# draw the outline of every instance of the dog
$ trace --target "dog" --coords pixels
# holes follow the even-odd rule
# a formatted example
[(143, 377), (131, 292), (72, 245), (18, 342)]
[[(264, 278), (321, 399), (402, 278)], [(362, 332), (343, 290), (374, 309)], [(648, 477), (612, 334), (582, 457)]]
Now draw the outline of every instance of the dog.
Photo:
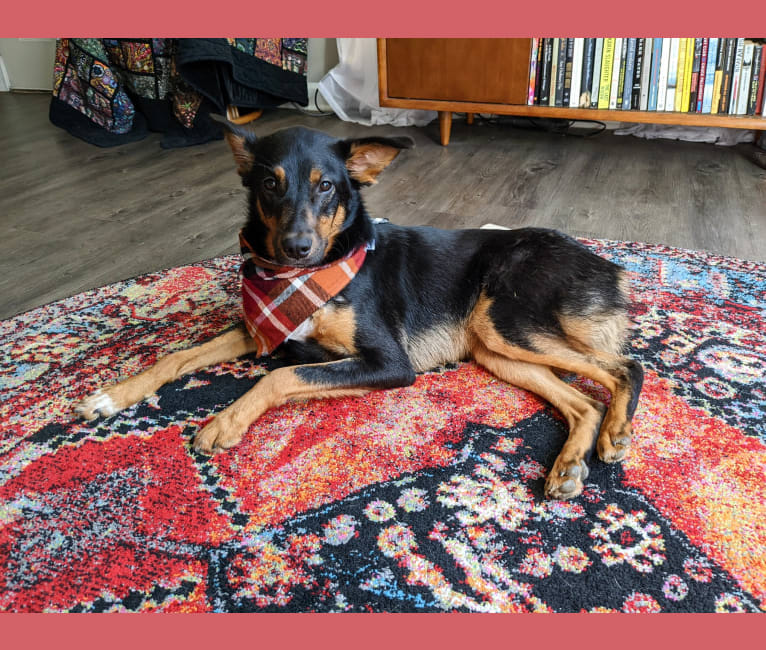
[[(417, 374), (446, 363), (471, 359), (500, 379), (541, 396), (559, 410), (569, 426), (569, 436), (546, 478), (544, 491), (547, 498), (568, 499), (581, 493), (594, 447), (604, 463), (623, 461), (631, 442), (633, 417), (644, 380), (641, 364), (621, 354), (628, 330), (629, 284), (624, 269), (600, 257), (564, 234), (543, 228), (444, 230), (373, 223), (360, 195), (401, 152), (415, 144), (409, 137), (369, 137), (345, 140), (303, 127), (285, 129), (260, 138), (249, 130), (221, 119), (237, 169), (248, 195), (248, 217), (240, 236), (251, 263), (298, 275), (360, 262), (338, 294), (315, 301), (309, 316), (277, 347), (297, 364), (275, 369), (195, 434), (194, 449), (207, 454), (235, 447), (262, 413), (289, 400), (362, 395), (370, 391), (412, 385)], [(248, 322), (194, 348), (169, 354), (140, 374), (94, 393), (74, 408), (86, 420), (113, 414), (153, 394), (160, 386), (209, 365), (269, 349)], [(608, 408), (560, 379), (561, 372), (582, 375), (602, 384), (612, 395)]]

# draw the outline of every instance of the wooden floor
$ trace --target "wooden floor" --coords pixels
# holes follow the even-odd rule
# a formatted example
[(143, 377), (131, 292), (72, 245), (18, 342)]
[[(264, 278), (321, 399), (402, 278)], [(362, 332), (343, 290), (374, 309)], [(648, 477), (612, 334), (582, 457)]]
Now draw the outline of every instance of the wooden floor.
[[(410, 134), (418, 146), (403, 155), (365, 195), (371, 213), (402, 224), (427, 224), (448, 228), (475, 226), (488, 222), (514, 227), (528, 225), (552, 227), (580, 236), (659, 243), (761, 261), (766, 260), (766, 172), (749, 161), (739, 149), (674, 141), (650, 141), (604, 134), (591, 138), (565, 137), (501, 125), (454, 123), (450, 147), (440, 147), (436, 122), (422, 129), (368, 128), (329, 117), (306, 116), (292, 110), (276, 110), (254, 124), (259, 133), (294, 124), (309, 125), (343, 137), (382, 133)], [(236, 234), (243, 220), (244, 193), (228, 149), (222, 141), (185, 149), (161, 150), (158, 135), (119, 148), (101, 149), (80, 141), (48, 123), (48, 95), (0, 93), (0, 319), (54, 300), (139, 274), (237, 251)]]

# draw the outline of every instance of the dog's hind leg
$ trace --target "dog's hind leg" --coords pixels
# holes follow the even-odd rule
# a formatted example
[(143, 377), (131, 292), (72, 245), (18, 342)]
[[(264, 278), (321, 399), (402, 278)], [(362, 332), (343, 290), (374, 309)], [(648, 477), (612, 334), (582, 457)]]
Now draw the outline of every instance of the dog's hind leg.
[(532, 392), (544, 398), (560, 411), (569, 425), (570, 434), (548, 475), (545, 486), (545, 495), (550, 498), (568, 499), (577, 495), (583, 490), (583, 484), (589, 473), (587, 462), (594, 446), (605, 409), (604, 405), (585, 395), (556, 376), (549, 367), (524, 361), (513, 360), (489, 350), (482, 343), (476, 343), (471, 352), (476, 362), (504, 381)]
[(87, 420), (95, 419), (99, 415), (107, 416), (112, 415), (153, 394), (163, 385), (204, 367), (232, 359), (256, 350), (256, 343), (243, 327), (239, 327), (198, 346), (170, 354), (160, 359), (155, 365), (135, 376), (106, 388), (100, 389), (76, 405), (73, 410)]
[[(582, 322), (578, 323), (579, 336), (575, 336), (575, 327), (570, 323), (569, 329), (560, 335), (535, 332), (528, 332), (524, 343), (511, 343), (497, 328), (492, 316), (492, 300), (482, 295), (473, 311), (469, 321), (469, 331), (474, 340), (474, 349), (478, 342), (488, 350), (505, 358), (572, 372), (589, 378), (603, 385), (612, 395), (611, 402), (600, 428), (597, 445), (599, 457), (606, 462), (618, 462), (624, 458), (629, 447), (632, 433), (631, 419), (635, 411), (643, 380), (643, 372), (639, 363), (615, 353), (622, 341), (622, 334), (611, 336), (611, 343), (606, 343), (607, 332), (610, 328), (617, 332), (621, 325), (610, 323), (607, 328), (602, 321), (610, 318), (606, 315), (597, 319), (591, 318), (591, 325), (587, 326)], [(596, 349), (596, 344), (606, 349)], [(621, 315), (617, 314), (613, 317), (620, 319)], [(598, 320), (599, 326), (593, 325)]]

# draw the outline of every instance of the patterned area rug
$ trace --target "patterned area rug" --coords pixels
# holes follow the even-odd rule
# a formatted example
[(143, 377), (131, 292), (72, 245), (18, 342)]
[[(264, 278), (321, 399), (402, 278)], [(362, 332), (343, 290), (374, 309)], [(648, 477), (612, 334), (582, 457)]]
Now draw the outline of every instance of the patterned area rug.
[[(71, 404), (99, 385), (139, 371), (163, 352), (184, 348), (226, 330), (239, 316), (237, 257), (227, 257), (140, 277), (66, 299), (0, 323), (0, 565), (0, 609), (7, 611), (541, 611), (766, 611), (766, 266), (693, 252), (631, 243), (585, 241), (595, 251), (627, 267), (634, 281), (632, 353), (646, 365), (646, 384), (636, 415), (634, 448), (622, 466), (608, 466), (594, 459), (584, 494), (568, 503), (542, 499), (543, 480), (567, 433), (561, 417), (538, 398), (499, 381), (469, 362), (419, 375), (414, 386), (355, 398), (288, 404), (263, 416), (236, 450), (210, 458), (193, 453), (189, 442), (199, 426), (245, 391), (279, 361), (246, 358), (207, 369), (162, 388), (157, 395), (111, 418), (88, 423), (72, 419)], [(582, 390), (604, 401), (608, 396), (595, 384), (571, 378)]]

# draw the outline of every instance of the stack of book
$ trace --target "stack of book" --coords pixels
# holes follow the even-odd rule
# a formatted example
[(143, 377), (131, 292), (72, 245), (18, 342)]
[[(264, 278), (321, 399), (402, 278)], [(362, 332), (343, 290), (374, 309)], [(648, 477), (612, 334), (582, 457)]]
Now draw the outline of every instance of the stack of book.
[(766, 46), (760, 42), (743, 38), (533, 38), (530, 62), (528, 104), (541, 106), (619, 110), (668, 111), (714, 114), (765, 116), (764, 87), (766, 83)]

